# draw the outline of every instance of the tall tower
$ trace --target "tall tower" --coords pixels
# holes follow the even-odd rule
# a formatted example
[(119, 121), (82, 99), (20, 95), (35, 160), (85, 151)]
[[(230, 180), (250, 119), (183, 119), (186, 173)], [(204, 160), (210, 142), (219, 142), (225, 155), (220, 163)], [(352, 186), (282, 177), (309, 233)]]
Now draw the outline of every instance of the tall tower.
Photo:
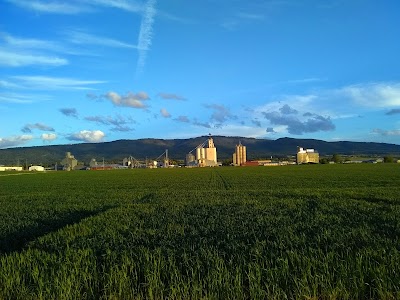
[(213, 140), (210, 136), (207, 142), (207, 144), (205, 148), (205, 158), (206, 160), (214, 162), (216, 165), (217, 163), (217, 155), (216, 148), (214, 144)]

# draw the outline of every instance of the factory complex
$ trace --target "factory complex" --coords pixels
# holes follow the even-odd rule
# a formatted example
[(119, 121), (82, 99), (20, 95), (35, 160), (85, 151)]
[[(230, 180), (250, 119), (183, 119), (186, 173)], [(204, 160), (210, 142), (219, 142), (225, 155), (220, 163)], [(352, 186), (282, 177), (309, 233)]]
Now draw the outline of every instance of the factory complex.
[[(217, 149), (211, 134), (205, 141), (187, 153), (185, 159), (184, 164), (175, 164), (168, 158), (168, 149), (155, 159), (146, 159), (145, 161), (137, 159), (132, 156), (126, 157), (122, 159), (122, 164), (111, 164), (105, 163), (104, 158), (99, 162), (93, 157), (88, 165), (79, 164), (78, 160), (74, 156), (71, 152), (67, 152), (64, 158), (52, 168), (46, 170), (64, 170), (68, 171), (75, 170), (104, 170), (115, 169), (138, 168), (160, 168), (183, 167), (215, 167), (222, 166), (222, 163), (217, 160)], [(292, 161), (274, 161), (270, 159), (247, 161), (247, 148), (239, 141), (234, 150), (230, 165), (233, 166), (278, 166), (292, 164), (302, 164), (319, 163), (319, 153), (313, 149), (306, 149), (301, 147), (297, 147), (296, 162)], [(24, 167), (16, 166), (0, 166), (0, 171), (23, 171)], [(44, 166), (35, 166), (25, 167), (25, 169), (31, 171), (45, 171)]]

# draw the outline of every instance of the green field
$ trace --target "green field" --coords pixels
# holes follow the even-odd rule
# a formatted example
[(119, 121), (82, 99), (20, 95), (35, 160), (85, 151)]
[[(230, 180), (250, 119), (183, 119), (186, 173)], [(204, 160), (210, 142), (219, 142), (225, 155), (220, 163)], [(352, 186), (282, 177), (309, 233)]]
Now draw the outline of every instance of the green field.
[(359, 164), (355, 165), (310, 165), (275, 167), (167, 169), (153, 169), (33, 173), (0, 173), (0, 299), (400, 299), (400, 164)]

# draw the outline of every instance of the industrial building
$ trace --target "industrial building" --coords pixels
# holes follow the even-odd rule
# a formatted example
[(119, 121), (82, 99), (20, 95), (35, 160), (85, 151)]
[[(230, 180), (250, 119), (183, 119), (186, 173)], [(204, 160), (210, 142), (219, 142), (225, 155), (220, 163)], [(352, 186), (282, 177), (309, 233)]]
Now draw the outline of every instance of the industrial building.
[(205, 143), (201, 145), (196, 148), (196, 160), (199, 167), (213, 166), (217, 166), (218, 165), (217, 160), (217, 152), (212, 137), (209, 137), (209, 138)]
[(71, 153), (72, 152), (66, 152), (66, 156), (61, 162), (62, 166), (63, 164), (63, 169), (68, 171), (72, 170), (77, 166), (78, 162), (75, 158)]
[(242, 145), (240, 141), (239, 143), (235, 148), (235, 152), (233, 155), (233, 165), (236, 166), (240, 166), (245, 165), (246, 161), (246, 146)]
[[(199, 145), (194, 149), (187, 154), (185, 159), (187, 167), (209, 167), (218, 166), (217, 157), (217, 151), (212, 137), (210, 136), (205, 142)], [(191, 152), (195, 151), (195, 155)]]
[(319, 153), (317, 152), (313, 149), (305, 149), (301, 147), (298, 147), (297, 150), (296, 164), (301, 164), (314, 163), (318, 164), (319, 162)]

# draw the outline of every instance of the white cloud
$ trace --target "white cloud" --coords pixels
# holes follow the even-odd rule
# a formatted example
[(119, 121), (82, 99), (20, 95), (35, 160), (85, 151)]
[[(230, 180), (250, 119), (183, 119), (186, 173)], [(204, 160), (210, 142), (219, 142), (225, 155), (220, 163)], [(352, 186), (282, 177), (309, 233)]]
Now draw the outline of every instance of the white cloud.
[(67, 33), (69, 41), (76, 44), (87, 44), (104, 46), (118, 48), (128, 48), (132, 49), (135, 48), (139, 48), (135, 45), (129, 44), (118, 40), (106, 37), (103, 37), (90, 34), (79, 31), (68, 31)]
[(143, 101), (149, 100), (150, 98), (147, 93), (143, 92), (136, 93), (136, 94), (132, 93), (128, 93), (126, 96), (122, 96), (115, 92), (111, 91), (104, 96), (104, 97), (109, 100), (116, 106), (128, 107), (137, 108), (143, 109), (148, 107)]
[(6, 138), (0, 138), (0, 148), (6, 148), (19, 146), (24, 144), (29, 141), (33, 139), (33, 136), (31, 135), (22, 135), (18, 136), (14, 136)]
[(148, 0), (145, 6), (141, 24), (140, 29), (138, 40), (138, 48), (139, 56), (137, 64), (136, 77), (141, 73), (142, 73), (144, 68), (147, 55), (147, 51), (149, 50), (152, 41), (154, 17), (156, 13), (155, 4), (156, 6), (156, 0)]
[(347, 86), (338, 91), (357, 104), (364, 106), (371, 107), (385, 107), (400, 106), (400, 83), (388, 83), (383, 82), (379, 83), (361, 84)]
[(30, 53), (18, 53), (14, 51), (5, 49), (0, 49), (0, 65), (11, 67), (20, 67), (33, 65), (37, 65), (54, 66), (54, 67), (59, 66), (67, 65), (69, 63), (67, 59), (62, 58), (54, 56), (37, 55)]
[(41, 139), (44, 141), (52, 141), (56, 139), (57, 137), (57, 135), (53, 133), (44, 133), (41, 135)]
[(160, 111), (161, 115), (165, 118), (170, 118), (171, 116), (171, 114), (164, 108), (163, 107)]
[(72, 134), (68, 136), (67, 137), (68, 140), (77, 141), (81, 141), (85, 142), (94, 143), (102, 142), (105, 136), (104, 132), (103, 132), (99, 130), (89, 131), (91, 130), (83, 130), (79, 132)]

